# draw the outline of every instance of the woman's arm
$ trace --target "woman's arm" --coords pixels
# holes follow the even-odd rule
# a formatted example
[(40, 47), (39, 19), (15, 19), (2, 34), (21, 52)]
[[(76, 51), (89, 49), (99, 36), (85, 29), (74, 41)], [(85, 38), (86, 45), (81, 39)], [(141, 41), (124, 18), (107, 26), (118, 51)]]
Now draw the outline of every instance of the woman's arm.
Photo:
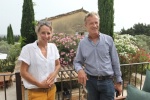
[(23, 61), (22, 60), (20, 71), (21, 76), (27, 81), (32, 84), (42, 88), (48, 88), (49, 87), (47, 83), (46, 84), (46, 80), (42, 82), (41, 83), (36, 80), (28, 71), (29, 65)]
[(55, 59), (55, 68), (54, 72), (49, 75), (47, 79), (47, 82), (49, 85), (50, 86), (55, 83), (54, 82), (54, 81), (59, 71), (61, 66), (60, 67), (60, 62), (58, 58), (56, 61)]
[(56, 77), (59, 71), (61, 66), (60, 67), (60, 62), (58, 58), (56, 61), (55, 59), (55, 64), (56, 64), (55, 69)]

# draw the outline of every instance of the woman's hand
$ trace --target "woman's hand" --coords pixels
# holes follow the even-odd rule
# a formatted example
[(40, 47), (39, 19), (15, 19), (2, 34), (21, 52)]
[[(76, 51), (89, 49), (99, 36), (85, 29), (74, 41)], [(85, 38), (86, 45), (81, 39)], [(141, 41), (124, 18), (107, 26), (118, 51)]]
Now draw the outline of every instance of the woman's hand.
[(44, 80), (38, 84), (38, 87), (43, 88), (49, 88), (49, 83), (48, 85), (47, 80)]
[(57, 75), (57, 73), (55, 72), (53, 72), (48, 76), (46, 81), (49, 86), (50, 88), (52, 84), (54, 84), (55, 79)]

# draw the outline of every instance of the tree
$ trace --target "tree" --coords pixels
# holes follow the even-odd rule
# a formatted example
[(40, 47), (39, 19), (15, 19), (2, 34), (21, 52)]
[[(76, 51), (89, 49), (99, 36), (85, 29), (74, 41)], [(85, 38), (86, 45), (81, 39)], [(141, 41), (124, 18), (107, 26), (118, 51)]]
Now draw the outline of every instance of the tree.
[(11, 44), (14, 44), (14, 37), (12, 27), (10, 23), (10, 32)]
[(124, 28), (120, 30), (122, 31), (119, 33), (124, 34), (137, 35), (145, 35), (150, 36), (150, 27), (149, 23), (148, 25), (141, 23), (137, 23), (139, 24), (134, 24), (133, 27), (130, 28), (126, 30)]
[(99, 28), (100, 32), (101, 32), (105, 34), (107, 34), (111, 36), (112, 37), (113, 37), (114, 25), (114, 11), (113, 7), (114, 3), (114, 0), (98, 0), (98, 11), (100, 18), (100, 30)]
[(4, 36), (3, 39), (5, 41), (8, 39)]
[(14, 44), (14, 37), (12, 28), (11, 23), (7, 28), (7, 40), (8, 44)]
[(9, 25), (7, 28), (7, 43), (10, 44), (10, 34)]
[(21, 47), (22, 47), (27, 44), (30, 43), (34, 42), (36, 39), (35, 26), (34, 21), (35, 23), (34, 17), (34, 13), (33, 4), (32, 0), (24, 0), (23, 7), (22, 17), (21, 30), (21, 38), (22, 36)]
[(19, 41), (20, 36), (19, 35), (15, 35), (14, 37), (14, 41), (17, 42)]

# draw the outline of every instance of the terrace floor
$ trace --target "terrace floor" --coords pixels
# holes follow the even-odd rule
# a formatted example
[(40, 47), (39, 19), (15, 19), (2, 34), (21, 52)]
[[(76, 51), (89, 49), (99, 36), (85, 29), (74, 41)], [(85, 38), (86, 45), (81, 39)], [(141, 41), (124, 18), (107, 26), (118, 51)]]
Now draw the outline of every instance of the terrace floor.
[[(6, 94), (7, 100), (16, 100), (16, 83), (14, 81), (13, 84), (6, 89)], [(0, 92), (0, 94), (1, 100), (5, 100), (5, 96), (4, 91), (1, 87)]]

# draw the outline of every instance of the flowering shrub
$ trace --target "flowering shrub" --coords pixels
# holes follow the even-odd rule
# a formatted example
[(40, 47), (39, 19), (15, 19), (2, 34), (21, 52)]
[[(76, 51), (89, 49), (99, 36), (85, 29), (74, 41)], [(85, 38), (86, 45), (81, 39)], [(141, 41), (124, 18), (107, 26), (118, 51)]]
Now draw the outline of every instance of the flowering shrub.
[(121, 65), (122, 64), (129, 63), (133, 63), (146, 62), (150, 61), (150, 54), (147, 53), (144, 49), (140, 49), (137, 45), (137, 39), (135, 37), (128, 34), (122, 35), (114, 34), (115, 38), (116, 39), (114, 39), (117, 50), (119, 55)]
[(132, 55), (131, 54), (132, 60), (132, 62), (136, 63), (143, 62), (150, 62), (150, 54), (148, 54), (144, 49), (140, 49), (138, 50), (137, 50), (136, 54)]
[(136, 45), (136, 38), (133, 37), (133, 36), (126, 34), (127, 35), (122, 35), (114, 34), (114, 41), (120, 58), (120, 63), (123, 63), (121, 64), (126, 63), (131, 63), (132, 62), (132, 58), (131, 55), (135, 55), (138, 49), (138, 47)]
[[(150, 61), (150, 56), (145, 50), (141, 49), (138, 48), (137, 43), (138, 42), (136, 38), (130, 35), (126, 34), (127, 35), (122, 35), (114, 34), (115, 38), (114, 39), (115, 43), (118, 53), (120, 59), (120, 63), (123, 64), (135, 63), (144, 62)], [(147, 68), (147, 66), (143, 66), (142, 70), (141, 67), (137, 67), (136, 71), (135, 69), (133, 69), (131, 70), (133, 71), (129, 73), (128, 69), (121, 69), (125, 76), (123, 77), (128, 77), (128, 75), (133, 73), (133, 72), (137, 72), (142, 73), (140, 72), (145, 72), (145, 71)]]
[[(136, 38), (130, 35), (126, 34), (127, 35), (122, 35), (114, 34), (114, 41), (119, 55), (120, 61), (121, 64), (130, 63), (134, 63), (150, 61), (150, 57), (147, 52), (142, 49), (139, 49), (137, 45), (136, 44), (137, 41)], [(76, 54), (77, 47), (80, 40), (80, 39), (84, 38), (79, 35), (74, 35), (74, 36), (63, 34), (65, 33), (55, 33), (52, 38), (51, 41), (51, 42), (55, 43), (59, 51), (60, 57), (60, 62), (62, 67), (67, 66), (71, 66), (73, 65), (73, 61)]]
[(82, 37), (79, 35), (70, 36), (65, 34), (66, 33), (55, 33), (52, 38), (51, 41), (51, 42), (55, 43), (59, 51), (60, 57), (60, 62), (62, 67), (67, 66), (71, 66), (73, 65), (73, 61), (76, 54), (77, 47), (79, 42)]

